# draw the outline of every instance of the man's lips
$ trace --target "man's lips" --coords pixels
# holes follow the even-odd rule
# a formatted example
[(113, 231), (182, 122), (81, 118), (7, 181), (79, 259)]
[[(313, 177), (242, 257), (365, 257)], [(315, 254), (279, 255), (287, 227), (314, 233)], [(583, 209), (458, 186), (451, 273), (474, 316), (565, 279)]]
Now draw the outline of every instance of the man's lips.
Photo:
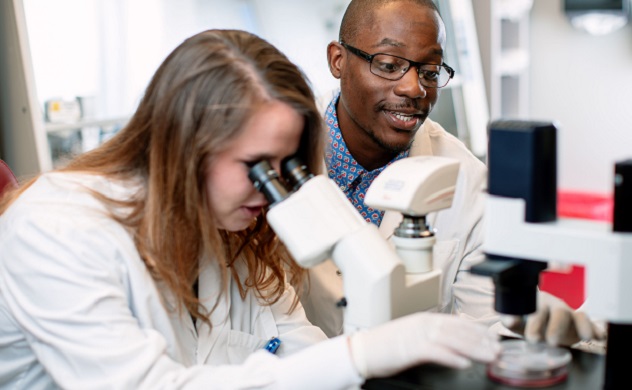
[(419, 113), (408, 113), (400, 111), (382, 110), (390, 124), (396, 128), (402, 130), (406, 130), (411, 131), (417, 129), (424, 117)]

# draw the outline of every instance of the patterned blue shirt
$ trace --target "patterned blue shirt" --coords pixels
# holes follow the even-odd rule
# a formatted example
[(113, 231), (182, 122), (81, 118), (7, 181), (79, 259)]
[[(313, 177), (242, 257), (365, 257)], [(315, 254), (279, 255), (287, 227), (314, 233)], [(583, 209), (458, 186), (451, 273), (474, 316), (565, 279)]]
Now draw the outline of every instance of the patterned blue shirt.
[(384, 166), (371, 171), (368, 171), (359, 164), (351, 155), (343, 138), (338, 124), (336, 107), (339, 97), (338, 93), (328, 106), (325, 114), (325, 118), (328, 128), (328, 141), (326, 145), (326, 166), (329, 178), (333, 180), (345, 194), (350, 201), (363, 217), (367, 221), (379, 226), (382, 220), (384, 212), (369, 207), (364, 204), (364, 198), (369, 187), (373, 181), (384, 169), (395, 161), (408, 157), (409, 151), (407, 150), (399, 153), (394, 159)]

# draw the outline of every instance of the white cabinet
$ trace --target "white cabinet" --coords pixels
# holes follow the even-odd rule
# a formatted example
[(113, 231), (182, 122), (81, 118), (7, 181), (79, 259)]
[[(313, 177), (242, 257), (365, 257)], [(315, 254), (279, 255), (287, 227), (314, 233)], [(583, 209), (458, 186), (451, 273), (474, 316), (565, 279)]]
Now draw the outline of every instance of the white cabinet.
[[(315, 2), (308, 0), (244, 0), (236, 1), (214, 0), (54, 0), (0, 0), (0, 158), (5, 159), (20, 178), (49, 170), (65, 161), (69, 157), (95, 146), (125, 124), (139, 102), (152, 74), (167, 55), (186, 38), (204, 30), (214, 28), (230, 28), (246, 30), (260, 35), (275, 45), (302, 68), (312, 82), (316, 93), (332, 89), (335, 80), (329, 73), (326, 62), (326, 44), (336, 37), (331, 25), (339, 16), (348, 0), (330, 0)], [(46, 103), (56, 99), (61, 109), (68, 108), (68, 113), (57, 112), (57, 122), (50, 121), (45, 114)], [(80, 118), (75, 114), (77, 98), (83, 103)]]
[[(21, 178), (51, 169), (70, 156), (88, 149), (109, 136), (128, 120), (156, 68), (166, 55), (185, 38), (207, 28), (239, 28), (259, 34), (277, 46), (305, 71), (319, 96), (335, 87), (337, 81), (329, 74), (326, 63), (326, 46), (329, 41), (336, 38), (339, 20), (348, 0), (329, 0), (317, 2), (306, 0), (244, 0), (232, 2), (221, 0), (136, 0), (132, 2), (125, 0), (0, 0), (0, 103), (0, 155)], [(443, 91), (439, 102), (431, 116), (466, 143), (477, 156), (483, 159), (486, 151), (486, 128), (490, 113), (479, 51), (473, 8), (491, 0), (436, 0), (446, 24), (448, 39), (446, 62), (457, 70), (456, 78)], [(77, 96), (83, 103), (91, 102), (92, 110), (83, 110), (81, 118), (55, 123), (45, 120), (45, 102), (59, 98), (64, 102), (73, 101)], [(493, 89), (500, 90), (500, 83), (495, 83)], [(287, 35), (288, 29), (297, 33)]]
[(120, 102), (127, 97), (121, 90), (133, 90), (132, 85), (124, 80), (111, 75), (113, 61), (120, 60), (101, 55), (101, 47), (109, 44), (102, 33), (119, 28), (118, 26), (99, 23), (100, 17), (115, 8), (115, 2), (101, 3), (89, 0), (80, 2), (65, 0), (50, 2), (39, 0), (4, 0), (0, 2), (1, 27), (0, 32), (0, 54), (3, 60), (0, 70), (0, 82), (3, 86), (0, 92), (0, 113), (1, 155), (18, 177), (23, 179), (62, 164), (69, 158), (96, 146), (125, 124), (131, 111), (131, 104), (122, 109), (103, 109), (94, 105), (97, 100), (102, 101), (107, 92)]
[(534, 0), (472, 0), (474, 7), (474, 11), (488, 99), (491, 119), (506, 118), (527, 118), (529, 114), (529, 17)]
[(12, 0), (0, 1), (0, 59), (0, 114), (1, 148), (0, 157), (7, 162), (15, 174), (19, 177), (36, 173), (41, 170), (49, 168), (51, 164), (50, 155), (47, 145), (44, 126), (38, 106), (25, 21), (23, 8), (21, 2)]

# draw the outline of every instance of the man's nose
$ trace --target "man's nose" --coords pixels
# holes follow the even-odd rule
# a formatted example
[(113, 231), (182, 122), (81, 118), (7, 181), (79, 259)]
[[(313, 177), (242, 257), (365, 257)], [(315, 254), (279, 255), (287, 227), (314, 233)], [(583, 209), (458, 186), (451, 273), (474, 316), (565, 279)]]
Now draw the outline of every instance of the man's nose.
[(407, 97), (411, 99), (417, 99), (426, 97), (427, 93), (426, 89), (421, 85), (419, 75), (419, 70), (415, 67), (410, 67), (401, 79), (397, 81), (397, 85), (395, 89), (395, 93), (401, 96)]

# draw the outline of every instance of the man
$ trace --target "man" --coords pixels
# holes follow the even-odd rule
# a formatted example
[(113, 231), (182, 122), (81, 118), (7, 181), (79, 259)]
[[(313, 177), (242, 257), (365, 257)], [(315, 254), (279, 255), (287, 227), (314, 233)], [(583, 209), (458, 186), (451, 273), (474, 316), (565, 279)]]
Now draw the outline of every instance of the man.
[[(329, 67), (333, 76), (340, 80), (340, 93), (330, 103), (325, 114), (329, 132), (326, 165), (329, 177), (335, 181), (366, 220), (377, 225), (385, 238), (390, 238), (402, 215), (394, 212), (382, 213), (365, 205), (363, 199), (374, 178), (393, 162), (406, 157), (423, 155), (451, 157), (460, 160), (460, 170), (452, 208), (428, 215), (429, 224), (436, 229), (437, 242), (434, 248), (434, 265), (443, 271), (442, 298), (437, 310), (463, 316), (490, 326), (498, 326), (499, 317), (493, 309), (493, 285), (490, 279), (470, 274), (468, 268), (484, 259), (481, 248), (483, 237), (482, 226), (487, 174), (486, 167), (457, 139), (427, 117), (437, 102), (441, 87), (446, 86), (454, 71), (443, 62), (446, 39), (445, 26), (432, 0), (351, 0), (343, 18), (338, 42), (330, 42), (327, 52)], [(326, 263), (311, 271), (311, 296), (303, 301), (308, 316), (330, 336), (340, 332), (342, 325), (341, 310), (331, 309), (342, 294), (341, 278), (333, 276), (336, 271), (334, 264)], [(573, 313), (564, 307), (561, 316), (567, 320)], [(556, 334), (555, 344), (565, 335)], [(575, 327), (564, 326), (562, 334)], [(536, 331), (543, 334), (545, 327)]]

